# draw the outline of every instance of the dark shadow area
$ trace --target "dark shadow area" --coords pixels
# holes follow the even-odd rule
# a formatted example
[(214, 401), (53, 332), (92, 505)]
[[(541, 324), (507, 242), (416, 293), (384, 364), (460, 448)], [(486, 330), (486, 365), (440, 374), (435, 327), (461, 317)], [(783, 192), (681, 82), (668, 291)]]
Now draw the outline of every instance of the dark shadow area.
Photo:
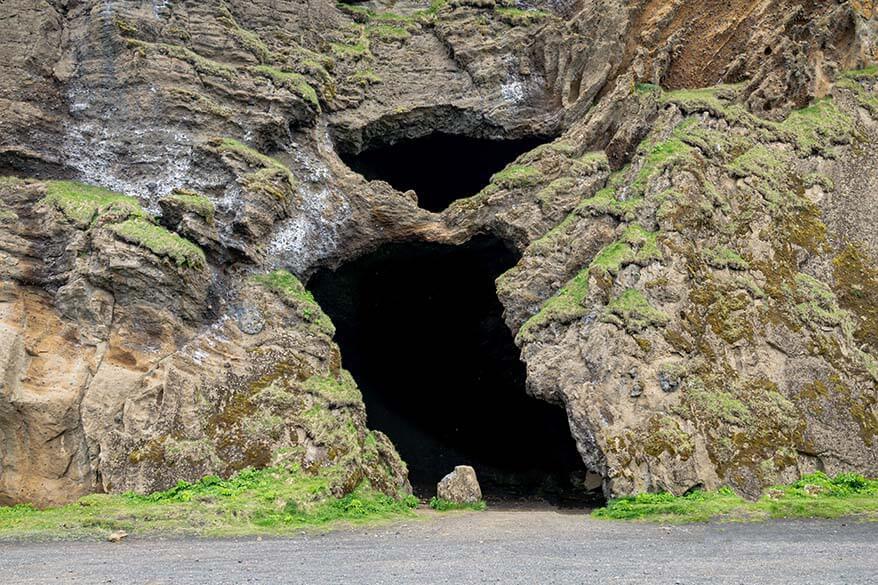
[(352, 372), (364, 394), (370, 426), (387, 433), (408, 465), (415, 493), (426, 498), (435, 494), (436, 483), (457, 464), (475, 466), (486, 500), (545, 500), (557, 505), (585, 506), (592, 502), (579, 487), (586, 471), (572, 439), (564, 409), (527, 396), (525, 389), (525, 370), (511, 334), (502, 319), (502, 307), (496, 297), (494, 279), (517, 263), (517, 256), (495, 237), (480, 236), (460, 247), (420, 243), (391, 244), (335, 270), (316, 273), (308, 286), (335, 324), (346, 367)]
[(343, 151), (339, 153), (343, 161), (352, 169), (370, 180), (384, 180), (400, 191), (413, 190), (417, 193), (420, 207), (437, 213), (447, 208), (453, 201), (474, 195), (489, 183), (491, 176), (505, 167), (520, 155), (548, 141), (548, 138), (530, 138), (510, 140), (492, 140), (437, 132), (420, 138), (402, 140), (390, 145), (372, 147), (358, 154)]

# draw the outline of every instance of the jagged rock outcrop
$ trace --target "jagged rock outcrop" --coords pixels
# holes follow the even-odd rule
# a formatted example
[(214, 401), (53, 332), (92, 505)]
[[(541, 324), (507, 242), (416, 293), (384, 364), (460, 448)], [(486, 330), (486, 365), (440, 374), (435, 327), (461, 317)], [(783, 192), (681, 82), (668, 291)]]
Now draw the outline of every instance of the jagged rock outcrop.
[[(873, 2), (618, 0), (541, 1), (519, 5), (491, 0), (351, 4), (280, 1), (8, 0), (0, 8), (0, 174), (37, 179), (0, 181), (0, 502), (58, 503), (97, 490), (151, 490), (252, 465), (284, 464), (327, 475), (337, 496), (365, 480), (392, 495), (407, 491), (404, 466), (383, 434), (368, 431), (361, 397), (344, 369), (329, 324), (299, 283), (320, 265), (335, 265), (389, 241), (418, 240), (460, 243), (480, 232), (493, 232), (524, 253), (520, 264), (498, 280), (498, 293), (527, 365), (530, 393), (565, 406), (583, 459), (603, 480), (608, 495), (728, 484), (745, 494), (812, 469), (878, 474), (874, 320), (878, 117), (878, 16)], [(382, 181), (366, 182), (336, 155), (438, 131), (490, 138), (537, 137), (555, 140), (521, 156), (479, 193), (436, 215)]]

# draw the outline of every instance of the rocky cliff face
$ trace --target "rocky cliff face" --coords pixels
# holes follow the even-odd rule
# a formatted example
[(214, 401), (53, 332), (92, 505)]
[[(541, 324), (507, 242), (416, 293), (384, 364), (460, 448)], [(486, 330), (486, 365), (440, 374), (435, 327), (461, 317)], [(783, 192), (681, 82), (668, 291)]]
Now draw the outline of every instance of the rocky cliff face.
[[(247, 466), (288, 465), (330, 475), (336, 496), (365, 481), (393, 495), (407, 490), (406, 471), (386, 436), (368, 430), (361, 398), (332, 340), (332, 327), (300, 283), (318, 266), (338, 264), (388, 241), (423, 240), (459, 244), (478, 232), (493, 232), (524, 253), (519, 265), (498, 280), (498, 292), (528, 368), (529, 392), (565, 406), (583, 460), (602, 477), (607, 494), (729, 485), (746, 494), (813, 469), (878, 474), (876, 204), (878, 189), (878, 15), (872, 2), (548, 0), (515, 6), (480, 0), (354, 4), (282, 1), (9, 0), (0, 7), (0, 173), (0, 213), (0, 501), (53, 504), (97, 490), (151, 490)], [(382, 181), (366, 182), (337, 156), (437, 131), (485, 138), (551, 137), (555, 140), (520, 157), (480, 192), (435, 215)]]

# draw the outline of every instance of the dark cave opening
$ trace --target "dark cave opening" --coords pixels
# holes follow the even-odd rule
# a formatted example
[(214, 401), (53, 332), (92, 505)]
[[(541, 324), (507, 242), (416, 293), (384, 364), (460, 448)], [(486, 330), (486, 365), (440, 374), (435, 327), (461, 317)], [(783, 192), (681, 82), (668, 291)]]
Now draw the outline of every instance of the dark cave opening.
[(563, 408), (528, 396), (525, 390), (525, 369), (511, 334), (502, 319), (502, 306), (496, 296), (494, 280), (519, 260), (497, 237), (479, 236), (461, 246), (415, 243), (389, 244), (334, 271), (324, 270), (314, 275), (308, 286), (337, 326), (336, 339), (342, 350), (345, 366), (353, 373), (363, 393), (370, 427), (388, 434), (409, 466), (410, 479), (417, 496), (434, 496), (437, 482), (456, 465), (469, 464), (476, 469), (485, 498), (490, 501), (543, 501), (558, 505), (585, 505), (592, 501), (582, 486), (586, 470), (574, 444)]
[(340, 149), (339, 155), (348, 166), (369, 180), (384, 180), (400, 191), (414, 190), (417, 194), (419, 206), (432, 212), (441, 212), (456, 200), (474, 195), (489, 183), (491, 176), (505, 167), (520, 155), (548, 141), (542, 137), (532, 137), (516, 139), (489, 139), (437, 132), (422, 137), (400, 140), (391, 144), (371, 146), (358, 154)]

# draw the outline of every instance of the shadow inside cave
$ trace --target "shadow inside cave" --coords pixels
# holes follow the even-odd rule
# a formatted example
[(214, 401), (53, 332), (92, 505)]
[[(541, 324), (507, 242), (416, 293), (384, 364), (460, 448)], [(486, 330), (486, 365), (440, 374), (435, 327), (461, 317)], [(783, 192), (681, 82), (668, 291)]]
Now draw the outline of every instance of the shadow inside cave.
[(430, 211), (439, 212), (447, 208), (453, 201), (474, 195), (489, 183), (491, 176), (504, 168), (520, 155), (546, 142), (548, 138), (532, 137), (517, 139), (495, 140), (436, 132), (419, 138), (404, 139), (391, 144), (373, 146), (359, 153), (353, 153), (340, 149), (339, 154), (345, 164), (369, 180), (384, 180), (400, 191), (414, 190), (417, 194), (419, 206)]
[(425, 498), (435, 494), (436, 483), (456, 465), (467, 464), (475, 468), (487, 501), (547, 502), (564, 507), (588, 506), (596, 501), (580, 487), (586, 471), (570, 433), (564, 409), (526, 395), (525, 370), (511, 334), (502, 319), (502, 306), (495, 295), (495, 279), (519, 260), (497, 237), (479, 236), (461, 246), (415, 243), (389, 244), (334, 271), (324, 270), (314, 275), (308, 286), (335, 323), (345, 365), (353, 374), (363, 392), (370, 426), (387, 433), (408, 465), (414, 493)]

